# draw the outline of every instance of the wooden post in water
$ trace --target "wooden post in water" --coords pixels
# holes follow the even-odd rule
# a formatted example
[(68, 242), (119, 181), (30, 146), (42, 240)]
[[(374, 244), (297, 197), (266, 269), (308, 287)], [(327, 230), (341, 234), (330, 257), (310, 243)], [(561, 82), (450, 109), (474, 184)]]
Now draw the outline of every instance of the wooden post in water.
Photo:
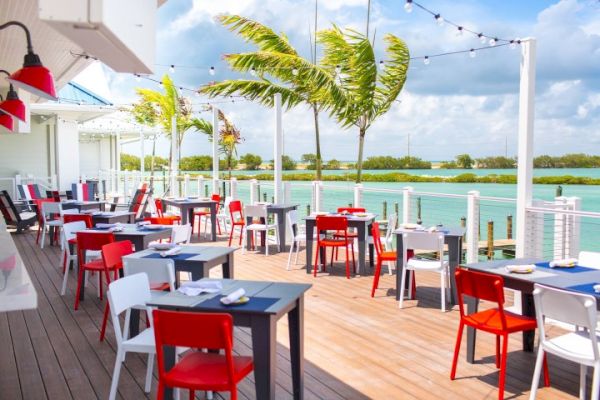
[(494, 224), (492, 220), (489, 220), (487, 226), (487, 256), (488, 260), (492, 260), (494, 255), (494, 241), (493, 226)]
[(387, 201), (383, 201), (383, 219), (386, 220), (387, 220)]
[(417, 219), (416, 223), (419, 224), (423, 223), (422, 222), (421, 213), (422, 210), (421, 205), (421, 197), (418, 197), (417, 200)]
[(271, 203), (274, 204), (275, 204), (275, 199), (273, 195), (271, 198)]
[(397, 216), (398, 220), (400, 220), (399, 211), (399, 204), (397, 201), (394, 205), (395, 212), (396, 214), (396, 218)]
[(257, 182), (257, 186), (256, 184), (257, 190), (257, 195), (258, 193), (257, 198), (259, 202), (261, 197), (260, 182)]
[(263, 194), (263, 200), (266, 204), (267, 200), (267, 194), (265, 191)]
[(205, 190), (204, 189), (205, 195), (205, 197), (208, 197), (208, 191), (209, 193), (208, 187), (209, 186), (205, 184), (204, 188)]
[(554, 197), (561, 197), (563, 194), (563, 190), (562, 186), (558, 185), (556, 189), (556, 196)]
[(351, 208), (353, 207), (353, 203), (348, 203), (348, 207)]
[(508, 215), (507, 218), (507, 239), (512, 239), (513, 237), (513, 219), (512, 215)]
[(222, 183), (222, 196), (223, 198), (226, 197), (226, 183), (224, 180)]
[(307, 204), (306, 208), (307, 212), (307, 216), (311, 214), (311, 208), (310, 204)]
[[(462, 228), (466, 228), (466, 217), (464, 216), (462, 217), (461, 217), (460, 221), (460, 225)], [(466, 235), (466, 231), (465, 229), (465, 234), (463, 234), (463, 239)]]

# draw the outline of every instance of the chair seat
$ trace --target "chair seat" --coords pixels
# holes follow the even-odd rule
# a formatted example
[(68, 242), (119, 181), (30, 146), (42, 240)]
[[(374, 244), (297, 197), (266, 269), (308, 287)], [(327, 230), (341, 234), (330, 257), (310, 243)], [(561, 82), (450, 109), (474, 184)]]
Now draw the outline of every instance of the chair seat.
[(210, 215), (210, 211), (209, 209), (205, 209), (207, 210), (194, 211), (194, 216), (199, 216)]
[(167, 282), (161, 282), (163, 283), (158, 282), (156, 283), (150, 283), (150, 289), (156, 291), (162, 291), (167, 290), (170, 288), (170, 284)]
[[(499, 310), (495, 308), (464, 316), (465, 323), (478, 329), (493, 333), (502, 333), (503, 331)], [(534, 318), (524, 316), (505, 311), (505, 316), (507, 329), (505, 330), (509, 333), (522, 331), (535, 330), (537, 325)]]
[[(343, 239), (323, 239), (319, 241), (319, 242), (321, 246), (337, 247), (341, 246), (342, 247), (346, 246), (346, 245), (346, 241)], [(350, 241), (348, 241), (347, 244), (350, 245), (353, 243)]]
[(63, 226), (63, 222), (60, 220), (53, 220), (51, 221), (46, 221), (46, 225), (49, 226)]
[[(96, 259), (83, 264), (82, 267), (86, 270), (98, 271), (102, 271), (105, 269), (104, 262), (102, 259)], [(108, 268), (110, 272), (116, 269), (121, 269), (119, 268)]]
[(19, 213), (21, 220), (26, 220), (34, 218), (37, 218), (37, 214), (34, 212), (23, 212)]
[(130, 351), (137, 352), (150, 353), (155, 354), (155, 341), (154, 332), (153, 328), (147, 328), (136, 336), (129, 339), (123, 342), (122, 344), (125, 350)]
[[(170, 370), (165, 375), (165, 382), (167, 386), (187, 388), (193, 388), (197, 390), (206, 390), (223, 391), (229, 389), (226, 359), (224, 355), (211, 353), (194, 352), (186, 355)], [(253, 362), (251, 357), (239, 356), (233, 356), (234, 382), (238, 382), (253, 370)]]
[(234, 220), (231, 222), (235, 225), (245, 225), (245, 221), (240, 219), (236, 220)]
[[(349, 238), (357, 238), (358, 236), (358, 232), (348, 231), (347, 236)], [(334, 234), (334, 237), (344, 237), (344, 234), (342, 233), (338, 233)]]
[(69, 244), (76, 245), (77, 243), (77, 242), (76, 238), (71, 238), (73, 239), (69, 239), (68, 242)]
[(381, 253), (380, 257), (382, 261), (396, 261), (397, 259), (397, 253), (394, 251), (385, 251)]
[[(544, 350), (579, 363), (583, 360), (587, 360), (591, 365), (594, 360), (594, 356), (590, 337), (588, 333), (583, 331), (579, 331), (577, 332), (573, 332), (550, 339), (546, 340), (544, 344)], [(600, 351), (600, 336), (596, 335), (598, 342), (598, 347)]]
[(448, 261), (444, 261), (441, 264), (439, 260), (425, 260), (412, 258), (407, 261), (407, 269), (420, 270), (440, 270), (448, 265)]
[(275, 224), (262, 224), (255, 223), (248, 225), (246, 228), (247, 230), (264, 231), (264, 230), (276, 228), (278, 226)]

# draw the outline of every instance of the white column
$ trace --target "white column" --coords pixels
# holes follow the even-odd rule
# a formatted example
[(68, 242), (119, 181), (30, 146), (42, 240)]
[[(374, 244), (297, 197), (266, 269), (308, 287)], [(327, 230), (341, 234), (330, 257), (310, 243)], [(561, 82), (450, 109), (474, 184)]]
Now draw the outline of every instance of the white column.
[[(573, 258), (578, 257), (580, 249), (580, 233), (581, 225), (580, 216), (570, 216), (569, 221), (569, 250), (567, 256)], [(570, 206), (571, 210), (577, 211), (581, 210), (581, 198), (577, 197), (568, 197), (567, 202)]]
[(479, 199), (480, 195), (479, 191), (469, 191), (467, 201), (467, 222), (466, 238), (467, 256), (466, 254), (467, 263), (474, 263), (478, 261), (479, 226), (480, 222), (479, 213)]
[(323, 196), (322, 189), (323, 189), (321, 181), (313, 181), (313, 203), (314, 201), (313, 210), (314, 212), (318, 212), (322, 210), (322, 204)]
[(213, 129), (212, 152), (213, 163), (212, 174), (212, 193), (219, 193), (219, 188), (218, 186), (219, 182), (219, 154), (218, 150), (219, 140), (219, 128), (218, 109), (213, 106)]
[(257, 201), (261, 201), (258, 198), (258, 192), (257, 188), (258, 182), (256, 179), (251, 179), (250, 182), (250, 205), (254, 205)]
[(233, 177), (230, 180), (230, 195), (233, 200), (238, 199), (238, 190), (237, 192), (238, 183), (237, 178)]
[(171, 120), (171, 161), (170, 192), (172, 196), (178, 197), (179, 195), (178, 187), (177, 182), (178, 168), (179, 170), (178, 161), (178, 150), (177, 131), (176, 116), (173, 116)]
[(355, 184), (354, 189), (354, 196), (353, 206), (356, 207), (361, 207), (362, 201), (362, 197), (363, 185), (361, 184)]
[(403, 223), (406, 224), (410, 222), (410, 216), (411, 204), (410, 206), (411, 197), (413, 190), (413, 188), (409, 186), (403, 188), (403, 205), (402, 214), (403, 212), (402, 219)]
[(140, 129), (140, 159), (141, 163), (140, 167), (141, 179), (142, 182), (146, 180), (144, 178), (145, 170), (145, 149), (144, 145), (145, 145), (144, 141), (145, 137), (144, 136), (143, 129)]
[(190, 195), (189, 190), (190, 179), (190, 175), (189, 174), (185, 174), (184, 177), (184, 183), (183, 192), (184, 190), (183, 196), (187, 197), (188, 196)]
[(201, 175), (200, 174), (197, 178), (198, 197), (203, 197), (204, 195), (204, 177)]
[(280, 92), (274, 95), (275, 113), (275, 127), (274, 150), (274, 200), (275, 204), (282, 204), (282, 164), (283, 142), (282, 117), (282, 100)]
[(292, 200), (291, 195), (291, 186), (292, 186), (291, 182), (287, 181), (284, 181), (283, 184), (283, 203), (289, 204)]
[(516, 228), (516, 258), (522, 257), (526, 254), (527, 217), (526, 208), (532, 205), (533, 152), (534, 114), (535, 82), (536, 78), (535, 64), (536, 58), (536, 41), (533, 37), (521, 41), (522, 52), (520, 77), (519, 117), (518, 126), (518, 160), (517, 183)]
[(562, 259), (567, 257), (566, 253), (567, 249), (567, 241), (568, 233), (567, 235), (568, 216), (559, 212), (559, 210), (565, 210), (569, 209), (566, 197), (556, 197), (554, 201), (553, 208), (557, 211), (553, 214), (554, 220), (553, 243), (553, 259)]

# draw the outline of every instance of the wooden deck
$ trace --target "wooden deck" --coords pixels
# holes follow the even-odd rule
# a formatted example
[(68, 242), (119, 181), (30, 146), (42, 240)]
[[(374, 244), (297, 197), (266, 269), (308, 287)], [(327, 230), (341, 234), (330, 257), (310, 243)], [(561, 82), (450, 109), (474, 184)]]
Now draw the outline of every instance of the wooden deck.
[[(417, 301), (406, 301), (404, 310), (399, 310), (394, 297), (394, 277), (383, 275), (375, 299), (369, 297), (372, 277), (354, 277), (348, 281), (344, 276), (342, 265), (334, 266), (334, 274), (308, 275), (299, 264), (286, 272), (287, 253), (268, 256), (237, 252), (234, 277), (242, 279), (305, 282), (314, 284), (305, 299), (305, 399), (312, 399), (497, 399), (497, 371), (494, 365), (494, 341), (492, 336), (479, 333), (476, 356), (479, 360), (473, 365), (466, 363), (462, 352), (456, 381), (450, 381), (449, 373), (458, 320), (458, 310), (442, 313), (439, 309), (439, 274), (422, 273), (417, 276)], [(108, 340), (102, 344), (98, 339), (103, 305), (97, 298), (95, 286), (88, 286), (86, 299), (77, 311), (73, 310), (75, 275), (72, 271), (67, 294), (60, 297), (61, 273), (59, 266), (59, 250), (55, 247), (38, 248), (33, 231), (14, 236), (38, 292), (39, 305), (37, 310), (0, 314), (0, 399), (107, 399), (116, 350), (112, 327), (107, 332)], [(514, 335), (509, 345), (508, 373), (506, 398), (524, 399), (528, 397), (535, 354), (520, 352), (520, 335)], [(573, 399), (578, 395), (578, 366), (550, 357), (549, 361), (552, 387), (539, 390), (538, 399)], [(144, 394), (145, 358), (134, 354), (128, 356), (121, 374), (118, 397), (128, 399), (156, 398), (156, 381), (150, 396)], [(282, 319), (278, 328), (278, 358), (277, 399), (292, 399), (287, 346), (287, 319)], [(251, 339), (248, 330), (236, 328), (236, 352), (251, 355)], [(253, 381), (252, 375), (239, 385), (240, 399), (255, 399)], [(218, 268), (214, 270), (214, 277), (221, 275)], [(223, 239), (217, 245), (226, 245)]]

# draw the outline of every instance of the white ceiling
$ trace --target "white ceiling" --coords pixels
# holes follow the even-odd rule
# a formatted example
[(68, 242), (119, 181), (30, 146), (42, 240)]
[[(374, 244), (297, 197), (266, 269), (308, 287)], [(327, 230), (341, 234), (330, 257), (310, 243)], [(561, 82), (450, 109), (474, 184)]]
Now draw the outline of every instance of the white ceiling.
[[(71, 52), (82, 53), (82, 49), (50, 27), (38, 19), (38, 0), (0, 0), (0, 24), (13, 20), (21, 22), (27, 26), (31, 32), (34, 51), (39, 55), (43, 64), (52, 71), (58, 90), (88, 65), (91, 61), (81, 57), (74, 57)], [(23, 57), (27, 51), (25, 34), (21, 28), (16, 26), (12, 26), (0, 31), (0, 69), (4, 69), (11, 73), (22, 67)], [(8, 86), (4, 79), (0, 77), (0, 89), (3, 96), (4, 96)], [(32, 102), (38, 99), (32, 98)]]

